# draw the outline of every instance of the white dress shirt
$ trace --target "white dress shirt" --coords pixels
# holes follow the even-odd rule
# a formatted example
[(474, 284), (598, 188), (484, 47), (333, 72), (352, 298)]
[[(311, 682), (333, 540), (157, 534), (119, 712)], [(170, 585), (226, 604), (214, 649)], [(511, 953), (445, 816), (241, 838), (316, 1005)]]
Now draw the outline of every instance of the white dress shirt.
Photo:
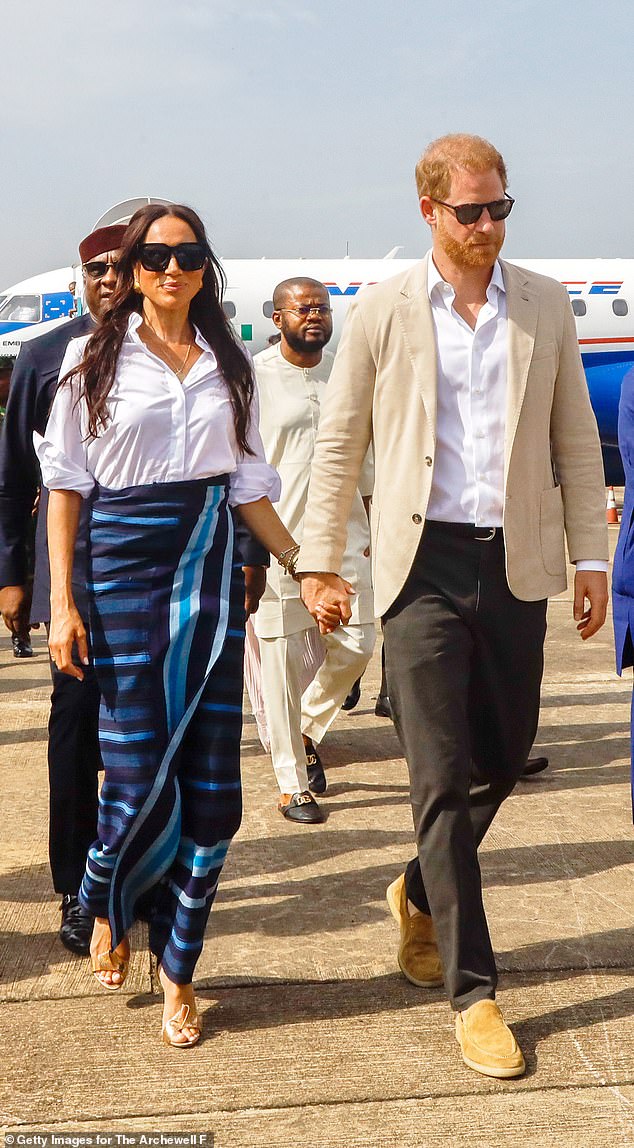
[(487, 301), (479, 312), (474, 330), (453, 308), (455, 293), (453, 287), (443, 279), (431, 258), (428, 265), (428, 289), (436, 337), (437, 363), (437, 450), (427, 517), (435, 520), (497, 527), (502, 526), (504, 478), (504, 446), (507, 368), (507, 324), (506, 295), (500, 264), (496, 262), (487, 291)]
[[(441, 276), (432, 258), (428, 262), (428, 290), (436, 339), (437, 369), (437, 449), (431, 489), (426, 517), (437, 521), (468, 523), (484, 527), (502, 527), (504, 495), (504, 456), (508, 353), (508, 335), (506, 291), (500, 263), (496, 260), (486, 294), (487, 301), (479, 311), (474, 329), (454, 310), (455, 290)], [(588, 559), (576, 563), (578, 570), (607, 570), (607, 562)]]
[[(229, 501), (232, 506), (250, 502), (267, 495), (273, 502), (279, 498), (280, 482), (276, 471), (266, 462), (258, 425), (257, 391), (254, 395), (248, 441), (255, 454), (243, 455), (236, 442), (230, 395), (212, 349), (197, 329), (194, 339), (203, 352), (182, 382), (170, 367), (148, 349), (138, 334), (142, 316), (131, 314), (108, 400), (109, 424), (94, 438), (87, 437), (88, 421), (85, 400), (76, 401), (79, 390), (78, 380), (58, 388), (43, 438), (33, 435), (45, 485), (50, 489), (74, 490), (87, 499), (96, 482), (109, 489), (212, 477), (225, 473), (230, 475)], [(88, 336), (70, 341), (60, 371), (60, 379), (82, 360)]]

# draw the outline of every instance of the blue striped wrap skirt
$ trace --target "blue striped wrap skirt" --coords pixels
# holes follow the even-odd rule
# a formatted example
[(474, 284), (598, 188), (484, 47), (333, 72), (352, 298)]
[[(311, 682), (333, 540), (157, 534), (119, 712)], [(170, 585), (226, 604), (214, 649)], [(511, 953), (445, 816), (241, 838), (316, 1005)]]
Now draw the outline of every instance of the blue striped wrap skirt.
[(233, 564), (233, 524), (228, 502), (228, 476), (115, 490), (96, 487), (91, 509), (88, 582), (92, 655), (101, 693), (99, 735), (105, 773), (99, 805), (98, 838), (91, 848), (78, 899), (92, 915), (109, 918), (114, 949), (137, 918), (149, 921), (150, 946), (172, 982), (186, 984), (192, 980), (227, 848), (240, 823), (242, 811), (239, 754), (242, 719), (242, 679), (244, 628), (244, 587), (241, 567)]

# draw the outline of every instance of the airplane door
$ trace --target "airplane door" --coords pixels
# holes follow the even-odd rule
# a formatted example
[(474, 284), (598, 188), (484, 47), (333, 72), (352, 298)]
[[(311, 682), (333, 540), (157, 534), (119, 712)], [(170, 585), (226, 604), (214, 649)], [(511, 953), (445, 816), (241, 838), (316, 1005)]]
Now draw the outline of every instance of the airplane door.
[(54, 292), (42, 295), (42, 322), (60, 318), (69, 314), (74, 306), (74, 300), (73, 295), (69, 292)]

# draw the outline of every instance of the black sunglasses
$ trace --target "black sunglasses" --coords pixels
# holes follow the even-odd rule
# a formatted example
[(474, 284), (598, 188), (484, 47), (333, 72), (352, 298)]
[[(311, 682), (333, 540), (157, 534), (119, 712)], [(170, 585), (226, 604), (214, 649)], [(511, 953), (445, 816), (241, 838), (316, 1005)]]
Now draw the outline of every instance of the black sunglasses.
[(207, 258), (206, 247), (197, 241), (170, 246), (162, 243), (145, 243), (139, 245), (137, 253), (139, 261), (145, 270), (153, 272), (162, 272), (166, 271), (173, 255), (183, 273), (202, 269)]
[(457, 205), (450, 204), (431, 197), (432, 201), (448, 208), (453, 211), (459, 223), (466, 226), (477, 222), (486, 208), (492, 221), (497, 222), (507, 218), (511, 211), (515, 200), (506, 194), (504, 198), (486, 203), (469, 203)]
[(89, 278), (96, 281), (102, 279), (107, 273), (110, 267), (116, 272), (118, 262), (92, 261), (82, 265), (85, 272)]

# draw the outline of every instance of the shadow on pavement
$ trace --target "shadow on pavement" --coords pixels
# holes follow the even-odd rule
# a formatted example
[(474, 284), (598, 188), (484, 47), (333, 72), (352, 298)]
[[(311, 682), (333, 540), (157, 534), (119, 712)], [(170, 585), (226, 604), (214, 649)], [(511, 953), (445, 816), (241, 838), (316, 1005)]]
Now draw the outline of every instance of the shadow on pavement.
[(46, 725), (33, 727), (9, 731), (0, 731), (0, 746), (6, 746), (16, 744), (39, 742), (44, 742), (48, 740), (48, 734)]

